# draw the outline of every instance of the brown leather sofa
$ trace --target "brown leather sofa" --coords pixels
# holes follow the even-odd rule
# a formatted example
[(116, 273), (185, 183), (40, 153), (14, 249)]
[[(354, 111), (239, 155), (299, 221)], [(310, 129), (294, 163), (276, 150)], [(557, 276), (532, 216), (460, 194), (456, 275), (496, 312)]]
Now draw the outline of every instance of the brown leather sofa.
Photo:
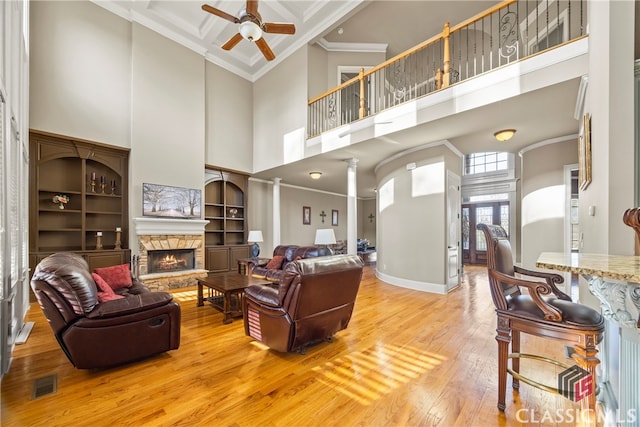
[(283, 352), (296, 351), (303, 353), (308, 345), (324, 340), (330, 340), (335, 333), (346, 328), (351, 318), (362, 275), (363, 267), (362, 261), (356, 255), (334, 255), (336, 256), (314, 257), (291, 262), (286, 266), (281, 282), (267, 285), (252, 285), (245, 289), (243, 308), (245, 334), (275, 350)]
[(36, 267), (31, 282), (31, 286), (55, 336), (69, 360), (76, 368), (85, 369), (104, 368), (133, 361), (170, 350), (178, 348), (180, 343), (180, 326), (181, 310), (171, 294), (160, 292), (151, 292), (141, 283), (132, 278), (133, 286), (117, 291), (125, 298), (104, 302), (98, 302), (97, 289), (86, 261), (79, 255), (72, 253), (55, 253), (42, 260)]
[(280, 281), (284, 274), (284, 270), (288, 263), (298, 259), (305, 259), (314, 257), (331, 255), (331, 251), (326, 248), (313, 246), (279, 245), (274, 249), (272, 257), (270, 261), (277, 257), (282, 257), (282, 262), (276, 267), (271, 268), (268, 266), (269, 262), (258, 263), (250, 260), (248, 264), (249, 274), (251, 276), (276, 282)]

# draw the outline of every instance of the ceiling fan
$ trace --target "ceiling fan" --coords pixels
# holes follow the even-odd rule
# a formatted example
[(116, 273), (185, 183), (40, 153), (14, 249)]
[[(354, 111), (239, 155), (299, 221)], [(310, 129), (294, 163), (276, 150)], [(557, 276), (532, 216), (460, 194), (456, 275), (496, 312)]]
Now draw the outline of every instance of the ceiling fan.
[(272, 60), (276, 57), (263, 37), (263, 33), (292, 34), (296, 33), (294, 24), (286, 23), (276, 23), (262, 22), (262, 18), (258, 11), (258, 0), (247, 0), (245, 8), (240, 12), (240, 16), (236, 17), (206, 4), (202, 4), (202, 9), (205, 11), (234, 23), (239, 24), (239, 32), (229, 39), (221, 48), (225, 50), (230, 50), (238, 44), (243, 38), (256, 44), (268, 62)]

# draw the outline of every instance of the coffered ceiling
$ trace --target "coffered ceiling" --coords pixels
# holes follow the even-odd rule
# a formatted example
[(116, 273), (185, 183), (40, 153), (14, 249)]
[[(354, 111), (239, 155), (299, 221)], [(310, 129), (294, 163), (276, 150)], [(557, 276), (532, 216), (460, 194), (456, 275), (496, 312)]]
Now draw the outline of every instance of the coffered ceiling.
[(345, 16), (366, 4), (361, 0), (333, 0), (329, 1), (287, 0), (259, 0), (258, 11), (262, 17), (262, 22), (291, 23), (295, 25), (296, 31), (295, 35), (265, 34), (264, 38), (277, 58), (273, 61), (267, 62), (255, 44), (244, 39), (229, 52), (220, 48), (239, 31), (239, 25), (202, 10), (202, 5), (207, 4), (233, 16), (238, 17), (246, 6), (246, 0), (183, 0), (179, 1), (163, 0), (93, 0), (96, 4), (130, 21), (139, 23), (203, 55), (210, 61), (253, 82), (286, 57), (304, 45), (319, 37)]

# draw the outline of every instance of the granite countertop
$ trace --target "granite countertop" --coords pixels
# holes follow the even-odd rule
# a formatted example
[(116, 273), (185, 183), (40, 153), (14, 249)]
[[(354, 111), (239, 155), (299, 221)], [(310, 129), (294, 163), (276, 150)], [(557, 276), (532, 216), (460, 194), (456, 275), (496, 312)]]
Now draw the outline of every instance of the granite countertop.
[(543, 252), (537, 260), (536, 267), (541, 268), (587, 275), (596, 276), (622, 281), (640, 283), (640, 256), (631, 256), (615, 255), (580, 253), (566, 254), (558, 252)]

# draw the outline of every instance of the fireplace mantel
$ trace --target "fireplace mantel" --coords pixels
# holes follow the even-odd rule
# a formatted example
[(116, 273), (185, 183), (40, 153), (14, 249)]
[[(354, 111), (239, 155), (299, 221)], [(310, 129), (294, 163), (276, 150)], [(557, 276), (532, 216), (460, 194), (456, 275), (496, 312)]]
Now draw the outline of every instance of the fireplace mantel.
[(208, 220), (177, 219), (167, 218), (150, 218), (138, 217), (134, 219), (136, 235), (142, 236), (145, 235), (165, 235), (169, 234), (173, 235), (186, 234), (203, 234), (205, 227), (209, 222)]

